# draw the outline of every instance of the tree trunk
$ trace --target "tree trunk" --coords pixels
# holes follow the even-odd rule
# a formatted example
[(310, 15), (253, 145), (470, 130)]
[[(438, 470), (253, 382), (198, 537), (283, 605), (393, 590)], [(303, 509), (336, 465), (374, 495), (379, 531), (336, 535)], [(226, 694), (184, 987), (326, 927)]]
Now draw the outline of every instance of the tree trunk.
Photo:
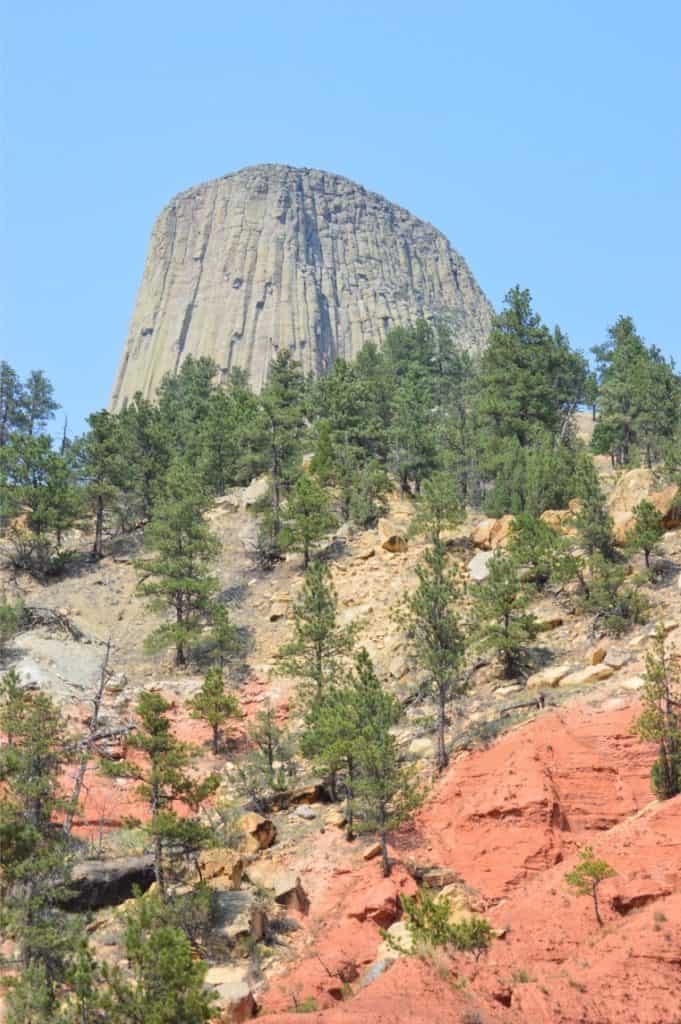
[(603, 923), (600, 913), (598, 901), (597, 888), (597, 883), (594, 882), (592, 888), (593, 900), (596, 919), (599, 927), (602, 927)]
[(219, 752), (219, 726), (217, 725), (213, 725), (212, 744), (212, 751), (213, 755), (217, 755)]
[(354, 794), (354, 763), (351, 755), (347, 760), (347, 767), (348, 773), (346, 799), (346, 839), (351, 842), (354, 838), (354, 810), (353, 806)]
[(644, 548), (644, 555), (646, 569), (650, 567), (650, 550), (646, 548)]
[(108, 664), (111, 646), (110, 638), (106, 645), (105, 653), (100, 672), (99, 684), (93, 700), (93, 713), (90, 722), (87, 739), (84, 744), (78, 769), (75, 778), (63, 825), (63, 832), (66, 837), (70, 835), (76, 810), (83, 784), (90, 754), (90, 748), (92, 740), (97, 735), (101, 704), (108, 675)]
[(439, 686), (438, 691), (438, 720), (437, 743), (437, 768), (438, 772), (442, 772), (447, 766), (449, 761), (445, 746), (446, 704), (446, 688)]
[(384, 877), (389, 877), (391, 873), (391, 866), (388, 854), (387, 845), (387, 837), (386, 832), (382, 830), (379, 834), (379, 838), (381, 849), (382, 873)]
[(95, 517), (95, 534), (93, 548), (93, 556), (97, 559), (103, 558), (103, 524), (104, 504), (103, 497), (100, 493), (97, 497)]

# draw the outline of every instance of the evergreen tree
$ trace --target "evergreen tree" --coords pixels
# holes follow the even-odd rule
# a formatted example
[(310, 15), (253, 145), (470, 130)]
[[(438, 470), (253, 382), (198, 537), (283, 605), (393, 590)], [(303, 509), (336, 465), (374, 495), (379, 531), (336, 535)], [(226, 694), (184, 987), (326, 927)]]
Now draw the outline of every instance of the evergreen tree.
[(598, 902), (598, 887), (605, 880), (616, 875), (615, 871), (606, 861), (596, 858), (593, 850), (590, 846), (586, 846), (579, 852), (579, 861), (576, 867), (565, 875), (566, 882), (581, 895), (591, 895), (593, 902), (595, 916), (599, 926), (603, 925)]
[(285, 790), (295, 774), (294, 755), (294, 745), (292, 739), (285, 729), (278, 724), (276, 712), (268, 702), (263, 709), (257, 713), (254, 721), (248, 729), (248, 736), (253, 748), (239, 764), (241, 786), (251, 798), (256, 806), (265, 809), (266, 798), (271, 792)]
[(415, 492), (419, 492), (422, 481), (432, 473), (437, 464), (437, 454), (432, 407), (432, 396), (427, 378), (414, 367), (409, 367), (396, 390), (393, 397), (389, 433), (391, 467), (397, 478), (403, 493), (411, 494), (410, 482), (414, 482)]
[(269, 498), (270, 512), (267, 522), (269, 541), (275, 559), (279, 554), (279, 537), (282, 527), (282, 506), (284, 499), (298, 472), (301, 452), (300, 447), (304, 424), (304, 408), (305, 388), (304, 379), (299, 365), (287, 349), (277, 354), (270, 368), (268, 381), (260, 396), (260, 415), (254, 424), (254, 432), (250, 442), (263, 454), (262, 468), (268, 471), (270, 479), (270, 491)]
[(363, 723), (357, 745), (356, 817), (358, 831), (376, 834), (381, 846), (382, 871), (385, 877), (390, 876), (391, 866), (387, 848), (387, 834), (406, 821), (420, 802), (421, 796), (412, 771), (399, 763), (396, 741), (390, 730), (398, 722), (401, 710), (398, 701), (382, 689), (367, 652), (363, 650), (357, 655), (354, 684), (356, 695), (358, 719)]
[(43, 435), (32, 436), (15, 434), (0, 451), (0, 512), (9, 522), (6, 532), (12, 550), (11, 561), (15, 568), (23, 569), (35, 575), (43, 577), (61, 570), (66, 556), (61, 547), (64, 533), (76, 524), (81, 510), (81, 499), (69, 457), (53, 451), (50, 439)]
[[(169, 876), (173, 867), (210, 843), (210, 830), (202, 824), (198, 814), (201, 804), (216, 790), (219, 780), (213, 775), (197, 781), (192, 771), (194, 751), (190, 745), (179, 741), (173, 733), (169, 715), (171, 706), (159, 693), (146, 691), (140, 694), (136, 709), (138, 728), (127, 737), (127, 746), (138, 755), (134, 760), (102, 761), (103, 771), (110, 776), (135, 779), (138, 783), (138, 794), (148, 807), (150, 817), (147, 821), (135, 823), (149, 835), (153, 849), (155, 877), (162, 900), (167, 900)], [(181, 817), (175, 807), (180, 803), (194, 814)]]
[(681, 660), (678, 655), (666, 651), (664, 630), (658, 627), (652, 649), (646, 656), (645, 684), (642, 693), (643, 710), (635, 725), (635, 730), (642, 739), (659, 742), (659, 755), (652, 768), (651, 775), (653, 790), (659, 799), (668, 799), (681, 793)]
[(17, 372), (3, 359), (0, 363), (0, 449), (6, 445), (14, 432), (22, 428), (23, 387)]
[(330, 777), (335, 799), (339, 773), (344, 775), (346, 835), (349, 840), (354, 837), (354, 804), (359, 744), (363, 725), (360, 715), (362, 711), (354, 682), (354, 676), (349, 679), (326, 689), (321, 694), (310, 701), (306, 712), (301, 740), (301, 751), (303, 756), (313, 761), (317, 768)]
[(662, 523), (662, 516), (651, 502), (643, 499), (634, 509), (634, 524), (625, 537), (626, 546), (629, 551), (643, 551), (646, 568), (650, 568), (650, 555), (655, 549), (665, 532)]
[(157, 896), (147, 896), (136, 901), (126, 917), (123, 945), (132, 978), (128, 978), (118, 966), (104, 969), (105, 990), (101, 1002), (107, 1024), (206, 1024), (215, 1015), (214, 996), (204, 984), (207, 965), (195, 957), (188, 937), (169, 920), (168, 909)]
[(523, 571), (525, 580), (532, 582), (539, 592), (550, 583), (563, 584), (574, 578), (577, 574), (579, 566), (578, 559), (571, 553), (569, 540), (543, 520), (526, 513), (522, 513), (516, 517), (511, 526), (511, 534), (507, 550), (510, 556)]
[(577, 492), (580, 503), (579, 510), (574, 516), (573, 523), (578, 533), (581, 545), (588, 555), (600, 554), (604, 559), (612, 559), (614, 555), (613, 521), (607, 510), (603, 493), (593, 465), (588, 466), (584, 465), (579, 479)]
[(589, 579), (582, 573), (580, 577), (584, 591), (582, 606), (584, 610), (594, 612), (596, 616), (593, 628), (599, 623), (609, 634), (622, 635), (634, 624), (640, 624), (646, 621), (648, 603), (644, 596), (633, 586), (625, 585), (626, 567), (622, 564), (611, 561), (596, 552), (588, 562)]
[(146, 399), (138, 392), (118, 415), (118, 427), (121, 450), (121, 460), (126, 469), (125, 502), (120, 509), (123, 527), (129, 529), (144, 524), (151, 518), (156, 500), (162, 492), (163, 480), (171, 460), (167, 434), (164, 427), (159, 407)]
[(241, 653), (244, 646), (237, 627), (231, 620), (227, 606), (216, 601), (211, 606), (209, 615), (211, 624), (210, 638), (214, 654), (217, 659), (220, 668), (224, 669), (228, 661)]
[(530, 598), (527, 586), (521, 581), (516, 564), (507, 554), (498, 549), (488, 563), (489, 577), (472, 588), (473, 604), (473, 615), (477, 645), (482, 649), (497, 652), (501, 656), (507, 677), (512, 677), (521, 655), (529, 642), (537, 636), (538, 626), (535, 616), (526, 611)]
[(23, 612), (23, 602), (19, 600), (12, 602), (8, 599), (4, 591), (0, 599), (0, 660), (5, 656), (9, 645), (19, 630)]
[(54, 391), (53, 386), (42, 371), (32, 371), (29, 375), (23, 388), (21, 403), (22, 417), (22, 427), (26, 434), (33, 436), (42, 432), (49, 421), (60, 407), (54, 399)]
[(221, 728), (230, 720), (243, 717), (237, 697), (226, 690), (222, 670), (218, 667), (212, 667), (208, 672), (200, 689), (193, 698), (187, 702), (193, 718), (206, 722), (212, 730), (212, 752), (215, 756), (219, 753)]
[(681, 381), (656, 348), (646, 346), (630, 317), (622, 316), (608, 329), (608, 339), (604, 345), (593, 348), (598, 362), (599, 390), (599, 417), (593, 433), (592, 447), (595, 452), (609, 454), (614, 465), (629, 465), (636, 455), (642, 456), (647, 467), (660, 457), (667, 438), (674, 432), (679, 420), (679, 404), (681, 400)]
[(293, 639), (280, 650), (282, 671), (302, 681), (303, 697), (318, 698), (333, 681), (338, 671), (338, 661), (351, 651), (356, 630), (352, 627), (340, 627), (337, 621), (337, 597), (328, 567), (325, 563), (315, 562), (307, 568), (304, 584), (299, 596), (293, 605), (294, 631)]
[(118, 418), (103, 409), (101, 412), (91, 414), (88, 418), (89, 431), (81, 443), (79, 454), (82, 472), (86, 486), (88, 499), (94, 511), (94, 537), (92, 553), (95, 559), (101, 559), (103, 555), (103, 533), (105, 512), (110, 508), (126, 481), (126, 468), (125, 451), (120, 434)]
[(151, 522), (145, 534), (145, 545), (156, 553), (138, 562), (137, 567), (142, 576), (138, 585), (138, 592), (151, 598), (151, 607), (158, 610), (172, 610), (175, 620), (161, 625), (147, 638), (148, 650), (159, 650), (172, 644), (175, 648), (175, 663), (181, 666), (186, 664), (189, 646), (195, 642), (210, 611), (210, 599), (217, 589), (217, 581), (209, 572), (209, 565), (220, 549), (219, 541), (213, 535), (203, 517), (209, 505), (209, 500), (198, 473), (186, 463), (175, 460), (166, 475), (163, 499), (159, 499)]
[(489, 340), (481, 359), (477, 414), (484, 445), (486, 470), (493, 473), (503, 464), (504, 452), (499, 446), (506, 439), (515, 439), (522, 448), (530, 445), (538, 434), (547, 433), (556, 439), (561, 437), (578, 403), (582, 400), (586, 378), (586, 365), (582, 356), (571, 350), (566, 338), (558, 329), (552, 334), (532, 308), (530, 292), (517, 286), (505, 296), (505, 309), (495, 318)]
[[(447, 704), (455, 696), (460, 697), (465, 690), (465, 684), (460, 675), (466, 644), (465, 637), (455, 607), (461, 596), (455, 573), (448, 567), (446, 548), (431, 524), (434, 543), (424, 554), (422, 561), (417, 567), (418, 586), (407, 602), (408, 623), (419, 665), (428, 672), (437, 701), (437, 750), (436, 765), (439, 772), (449, 764), (445, 741), (446, 715)], [(430, 522), (437, 524), (442, 521), (438, 517)]]
[(78, 916), (66, 915), (59, 907), (69, 893), (71, 855), (56, 818), (66, 809), (67, 801), (61, 785), (61, 775), (70, 758), (68, 730), (61, 713), (44, 693), (31, 694), (17, 685), (16, 674), (10, 673), (3, 679), (4, 701), (0, 710), (0, 730), (9, 741), (0, 748), (0, 781), (3, 786), (3, 799), (0, 805), (0, 867), (1, 871), (0, 932), (18, 945), (22, 974), (11, 984), (10, 1019), (16, 1022), (49, 1021), (83, 925)]
[(425, 533), (432, 545), (439, 545), (443, 530), (454, 528), (463, 521), (464, 516), (455, 479), (447, 472), (437, 471), (424, 482), (410, 526), (410, 533)]
[(332, 512), (330, 502), (324, 489), (310, 475), (304, 474), (299, 477), (290, 494), (285, 509), (285, 531), (282, 535), (282, 544), (293, 550), (301, 551), (303, 555), (303, 566), (306, 570), (310, 563), (310, 556), (313, 545), (322, 539), (327, 533), (338, 525), (337, 521)]

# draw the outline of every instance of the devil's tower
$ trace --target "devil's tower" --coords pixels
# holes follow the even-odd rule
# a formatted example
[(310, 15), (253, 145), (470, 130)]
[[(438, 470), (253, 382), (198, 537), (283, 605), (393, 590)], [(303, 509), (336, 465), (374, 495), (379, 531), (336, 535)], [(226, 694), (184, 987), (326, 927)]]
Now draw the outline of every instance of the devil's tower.
[(256, 389), (263, 385), (272, 356), (281, 348), (291, 347), (307, 373), (323, 374), (337, 356), (353, 357), (367, 340), (381, 341), (391, 327), (413, 323), (418, 317), (444, 317), (452, 324), (457, 338), (470, 349), (480, 349), (489, 330), (492, 309), (464, 261), (439, 231), (398, 206), (344, 178), (326, 172), (275, 165), (251, 167), (181, 193), (162, 211), (153, 228), (145, 269), (112, 395), (112, 409), (117, 410), (138, 391), (151, 398), (166, 371), (175, 371), (186, 356), (211, 356), (220, 368), (244, 367)]

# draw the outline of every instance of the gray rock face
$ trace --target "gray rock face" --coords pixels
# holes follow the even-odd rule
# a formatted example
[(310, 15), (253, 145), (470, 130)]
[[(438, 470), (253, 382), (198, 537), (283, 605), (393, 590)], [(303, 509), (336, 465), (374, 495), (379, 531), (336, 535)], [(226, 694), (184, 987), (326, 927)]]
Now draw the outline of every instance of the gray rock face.
[(380, 343), (391, 327), (408, 325), (420, 316), (448, 318), (461, 342), (474, 351), (485, 343), (493, 310), (463, 260), (439, 231), (387, 200), (342, 177), (322, 171), (261, 164), (182, 192), (165, 208), (154, 225), (144, 273), (111, 400), (115, 411), (138, 391), (151, 398), (165, 372), (176, 370), (187, 355), (212, 357), (224, 372), (233, 367), (245, 368), (256, 390), (264, 383), (272, 357), (282, 348), (291, 348), (307, 372), (322, 375), (339, 355), (351, 359), (369, 339)]

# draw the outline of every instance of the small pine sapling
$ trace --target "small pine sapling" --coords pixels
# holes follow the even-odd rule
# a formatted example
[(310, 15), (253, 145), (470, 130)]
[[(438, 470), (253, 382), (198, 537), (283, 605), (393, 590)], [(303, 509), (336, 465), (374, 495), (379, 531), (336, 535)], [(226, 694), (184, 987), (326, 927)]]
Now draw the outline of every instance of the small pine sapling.
[(604, 860), (596, 858), (592, 847), (586, 846), (579, 852), (579, 862), (573, 870), (565, 875), (566, 882), (580, 895), (592, 896), (595, 915), (598, 925), (602, 927), (603, 923), (600, 913), (598, 897), (598, 888), (603, 881), (616, 875), (616, 871)]

